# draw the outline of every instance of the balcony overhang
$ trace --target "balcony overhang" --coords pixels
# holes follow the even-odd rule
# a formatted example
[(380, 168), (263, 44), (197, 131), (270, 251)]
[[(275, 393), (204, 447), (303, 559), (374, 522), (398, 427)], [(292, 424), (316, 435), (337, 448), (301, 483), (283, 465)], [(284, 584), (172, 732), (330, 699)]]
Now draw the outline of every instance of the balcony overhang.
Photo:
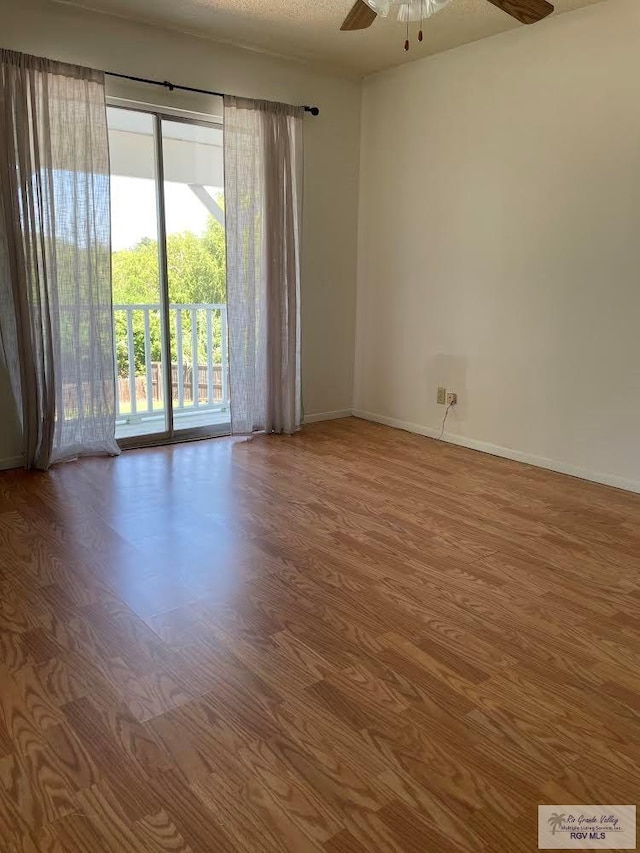
[[(223, 153), (223, 138), (221, 130), (168, 121), (163, 121), (163, 154), (164, 176), (166, 181), (198, 186), (222, 188), (224, 184)], [(111, 166), (111, 174), (117, 176), (154, 179), (154, 162), (151, 136), (148, 123), (142, 122), (137, 125), (138, 114), (118, 109), (110, 119), (109, 138)]]

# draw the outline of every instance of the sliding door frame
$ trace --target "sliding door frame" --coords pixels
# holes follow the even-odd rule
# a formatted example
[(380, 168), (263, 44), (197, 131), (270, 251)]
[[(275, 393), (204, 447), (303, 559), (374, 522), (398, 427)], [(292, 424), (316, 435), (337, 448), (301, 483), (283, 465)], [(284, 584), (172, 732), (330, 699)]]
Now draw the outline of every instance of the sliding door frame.
[(170, 308), (166, 232), (166, 217), (162, 121), (170, 121), (223, 130), (223, 124), (219, 119), (180, 110), (168, 111), (150, 104), (144, 104), (108, 96), (106, 106), (150, 115), (153, 121), (154, 141), (154, 177), (157, 189), (156, 202), (158, 241), (158, 268), (160, 291), (162, 340), (161, 351), (164, 365), (165, 431), (119, 439), (118, 444), (122, 450), (146, 447), (159, 446), (196, 440), (231, 435), (229, 411), (229, 424), (218, 424), (175, 430), (172, 388), (170, 317)]

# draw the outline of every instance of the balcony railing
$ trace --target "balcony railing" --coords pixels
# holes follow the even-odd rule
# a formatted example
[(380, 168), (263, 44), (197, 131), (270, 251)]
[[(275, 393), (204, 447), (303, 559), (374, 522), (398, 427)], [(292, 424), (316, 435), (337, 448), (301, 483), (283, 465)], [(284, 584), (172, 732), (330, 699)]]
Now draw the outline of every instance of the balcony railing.
[(116, 409), (118, 424), (141, 423), (164, 415), (167, 383), (166, 366), (170, 365), (173, 410), (176, 415), (229, 411), (227, 306), (223, 304), (173, 304), (169, 306), (169, 321), (171, 344), (171, 359), (165, 351), (162, 330), (162, 310), (160, 304), (113, 304), (115, 339), (115, 360), (118, 389)]

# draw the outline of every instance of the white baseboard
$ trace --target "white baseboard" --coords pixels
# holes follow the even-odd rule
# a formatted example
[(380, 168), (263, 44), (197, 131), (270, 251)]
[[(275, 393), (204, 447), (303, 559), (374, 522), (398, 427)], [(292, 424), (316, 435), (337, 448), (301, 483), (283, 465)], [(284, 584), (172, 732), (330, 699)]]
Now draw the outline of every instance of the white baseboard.
[(17, 456), (11, 457), (0, 458), (0, 471), (24, 467), (24, 460), (22, 454)]
[(328, 412), (305, 415), (303, 423), (308, 424), (322, 421), (338, 419), (352, 416), (352, 409), (347, 409), (345, 410), (340, 410)]
[[(442, 438), (443, 441), (478, 451), (520, 462), (593, 482), (622, 489), (640, 494), (640, 481), (626, 479), (615, 475), (598, 472), (576, 466), (557, 460), (550, 459), (467, 437), (445, 432)], [(361, 410), (353, 409), (352, 416), (437, 439), (440, 434), (439, 430)]]

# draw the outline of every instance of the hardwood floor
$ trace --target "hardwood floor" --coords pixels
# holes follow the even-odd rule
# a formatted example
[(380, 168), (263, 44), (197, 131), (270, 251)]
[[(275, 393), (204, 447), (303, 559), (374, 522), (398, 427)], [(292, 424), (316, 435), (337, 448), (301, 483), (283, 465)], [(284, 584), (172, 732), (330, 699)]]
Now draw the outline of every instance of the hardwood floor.
[(209, 851), (362, 853), (372, 851), (517, 853), (536, 850), (538, 803), (637, 803), (640, 790), (640, 497), (353, 419), (308, 426), (294, 438), (221, 439), (73, 463), (44, 474), (13, 472), (0, 475), (0, 841), (2, 851)]

